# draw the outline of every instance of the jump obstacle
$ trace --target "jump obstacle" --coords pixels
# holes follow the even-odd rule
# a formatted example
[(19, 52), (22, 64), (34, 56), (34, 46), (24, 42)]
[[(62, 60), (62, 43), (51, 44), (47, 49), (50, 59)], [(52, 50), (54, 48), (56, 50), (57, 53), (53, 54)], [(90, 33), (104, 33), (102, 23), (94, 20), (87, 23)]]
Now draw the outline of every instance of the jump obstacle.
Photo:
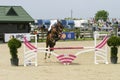
[[(32, 44), (26, 39), (26, 36), (24, 36), (23, 40), (24, 38), (24, 66), (27, 66), (29, 64), (34, 64), (36, 67), (38, 64), (37, 60), (37, 56), (38, 52), (41, 52), (51, 54), (55, 56), (60, 62), (64, 64), (68, 64), (72, 63), (73, 60), (77, 58), (78, 55), (86, 52), (94, 51), (95, 55), (94, 53), (94, 63), (97, 64), (102, 63), (100, 62), (107, 64), (108, 64), (107, 55), (107, 47), (106, 43), (108, 39), (108, 35), (106, 34), (94, 34), (94, 42), (95, 46), (85, 47), (62, 47), (48, 48), (41, 48), (43, 47), (38, 48), (37, 45), (37, 36), (35, 35), (29, 35), (35, 38), (35, 42), (36, 43)], [(51, 50), (50, 49), (58, 50), (69, 49), (80, 49), (83, 51), (78, 51), (77, 53), (73, 54), (66, 54), (68, 55), (64, 54), (61, 54), (59, 55), (53, 52), (48, 51)], [(100, 36), (104, 36), (103, 40), (97, 44), (97, 38)], [(47, 52), (46, 49), (48, 49), (48, 50)], [(86, 49), (88, 50), (83, 50)]]

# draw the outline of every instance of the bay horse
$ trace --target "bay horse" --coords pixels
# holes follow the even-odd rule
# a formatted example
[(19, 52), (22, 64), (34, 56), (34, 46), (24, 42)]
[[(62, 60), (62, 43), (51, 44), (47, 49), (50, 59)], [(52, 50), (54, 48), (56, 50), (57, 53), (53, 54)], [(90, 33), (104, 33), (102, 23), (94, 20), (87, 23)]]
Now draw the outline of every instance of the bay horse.
[[(60, 40), (62, 35), (62, 30), (63, 32), (64, 27), (61, 22), (57, 20), (57, 23), (51, 26), (51, 30), (49, 32), (48, 30), (46, 41), (46, 48), (50, 47), (48, 48), (54, 48), (54, 47), (56, 43), (56, 41)], [(47, 59), (47, 53), (45, 53), (45, 58), (43, 59)], [(50, 51), (54, 51), (54, 49), (50, 49)], [(49, 54), (48, 58), (50, 58), (50, 55), (52, 54)], [(45, 50), (48, 51), (48, 49)]]

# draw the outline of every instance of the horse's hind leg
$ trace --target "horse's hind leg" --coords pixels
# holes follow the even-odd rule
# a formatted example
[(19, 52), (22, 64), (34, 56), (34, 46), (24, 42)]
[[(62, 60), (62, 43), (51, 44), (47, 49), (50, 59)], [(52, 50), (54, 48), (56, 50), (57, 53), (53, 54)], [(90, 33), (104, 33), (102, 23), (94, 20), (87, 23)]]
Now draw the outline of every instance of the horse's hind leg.
[[(49, 48), (54, 48), (54, 44), (53, 44), (49, 46), (51, 47)], [(50, 52), (54, 51), (54, 49), (50, 49)], [(49, 59), (51, 55), (51, 52), (48, 57)]]

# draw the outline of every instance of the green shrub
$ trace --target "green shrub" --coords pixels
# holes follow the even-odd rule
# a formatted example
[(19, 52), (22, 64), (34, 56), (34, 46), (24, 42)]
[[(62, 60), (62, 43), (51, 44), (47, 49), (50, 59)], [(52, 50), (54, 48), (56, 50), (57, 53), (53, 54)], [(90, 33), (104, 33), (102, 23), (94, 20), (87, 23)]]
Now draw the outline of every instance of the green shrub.
[(116, 36), (112, 36), (108, 39), (107, 44), (107, 45), (111, 47), (111, 57), (117, 57), (118, 49), (118, 48), (120, 45), (120, 38)]
[(108, 40), (107, 42), (108, 46), (112, 47), (116, 46), (116, 47), (120, 45), (120, 38), (116, 36), (111, 36)]
[(21, 47), (21, 41), (17, 40), (19, 39), (13, 38), (8, 41), (8, 46), (10, 50), (11, 58), (18, 58), (17, 53), (18, 53), (17, 49)]

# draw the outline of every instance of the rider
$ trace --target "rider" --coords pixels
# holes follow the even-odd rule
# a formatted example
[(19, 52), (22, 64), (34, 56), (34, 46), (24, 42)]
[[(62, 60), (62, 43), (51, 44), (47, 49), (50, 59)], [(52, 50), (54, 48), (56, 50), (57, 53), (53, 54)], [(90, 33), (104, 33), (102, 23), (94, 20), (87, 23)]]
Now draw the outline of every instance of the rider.
[[(48, 31), (47, 36), (50, 32), (51, 34), (51, 30), (52, 26), (55, 26), (56, 27), (58, 20), (53, 20), (55, 21), (52, 21), (48, 29)], [(58, 39), (59, 41), (58, 37), (58, 34), (56, 33), (54, 37), (56, 42)]]
[(48, 29), (48, 33), (50, 31), (52, 26), (56, 24), (57, 24), (57, 20), (53, 20), (55, 21), (52, 21)]

